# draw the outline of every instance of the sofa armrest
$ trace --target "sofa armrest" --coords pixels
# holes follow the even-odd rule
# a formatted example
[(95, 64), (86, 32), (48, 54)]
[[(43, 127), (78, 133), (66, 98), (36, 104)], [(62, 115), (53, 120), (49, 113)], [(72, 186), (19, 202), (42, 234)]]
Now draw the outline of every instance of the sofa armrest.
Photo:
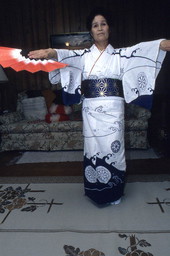
[(6, 113), (2, 115), (0, 115), (0, 122), (1, 126), (3, 124), (8, 124), (18, 122), (22, 120), (23, 120), (23, 119), (22, 115), (18, 112), (13, 112), (9, 113)]
[(125, 104), (125, 118), (128, 119), (140, 119), (147, 120), (151, 117), (151, 113), (150, 110), (144, 108), (134, 104)]

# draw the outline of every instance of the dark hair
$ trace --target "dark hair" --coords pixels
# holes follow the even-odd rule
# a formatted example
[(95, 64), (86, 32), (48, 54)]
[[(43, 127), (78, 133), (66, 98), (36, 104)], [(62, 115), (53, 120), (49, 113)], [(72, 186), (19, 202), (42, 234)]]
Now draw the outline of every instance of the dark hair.
[(94, 9), (90, 12), (90, 13), (87, 18), (86, 25), (86, 26), (88, 30), (89, 31), (90, 31), (92, 26), (92, 22), (95, 16), (98, 15), (102, 15), (106, 20), (109, 26), (109, 28), (112, 24), (111, 16), (109, 12), (103, 8), (99, 7), (98, 7)]

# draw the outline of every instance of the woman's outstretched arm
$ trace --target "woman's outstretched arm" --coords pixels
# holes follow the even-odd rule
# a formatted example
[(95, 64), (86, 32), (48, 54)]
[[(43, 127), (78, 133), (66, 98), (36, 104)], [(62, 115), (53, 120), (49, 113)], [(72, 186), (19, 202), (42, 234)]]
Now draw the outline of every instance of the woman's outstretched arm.
[(31, 51), (28, 54), (29, 58), (32, 59), (53, 59), (53, 58), (57, 59), (57, 54), (56, 50), (52, 49), (53, 48), (49, 48), (47, 49), (43, 49)]

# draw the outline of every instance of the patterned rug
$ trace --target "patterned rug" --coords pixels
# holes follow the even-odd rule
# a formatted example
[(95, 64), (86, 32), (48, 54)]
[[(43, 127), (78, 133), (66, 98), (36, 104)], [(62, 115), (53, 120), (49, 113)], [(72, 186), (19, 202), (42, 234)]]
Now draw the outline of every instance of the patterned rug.
[(76, 256), (80, 255), (89, 256), (113, 256), (111, 255), (142, 256), (169, 256), (170, 252), (169, 248), (170, 234), (170, 182), (166, 181), (164, 182), (143, 182), (127, 183), (125, 190), (125, 195), (122, 200), (121, 204), (114, 206), (109, 205), (104, 207), (98, 207), (85, 197), (82, 183), (76, 184), (77, 183), (57, 184), (52, 183), (46, 184), (0, 184), (0, 241), (1, 255), (6, 256), (59, 256)]

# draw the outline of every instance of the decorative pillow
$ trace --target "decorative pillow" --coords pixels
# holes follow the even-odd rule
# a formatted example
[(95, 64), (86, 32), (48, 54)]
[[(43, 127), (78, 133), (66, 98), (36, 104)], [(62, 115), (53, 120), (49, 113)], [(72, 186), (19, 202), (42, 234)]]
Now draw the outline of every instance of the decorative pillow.
[(19, 113), (23, 114), (22, 104), (22, 100), (26, 98), (30, 98), (41, 97), (39, 96), (43, 97), (41, 90), (28, 90), (18, 93), (17, 106), (17, 112), (21, 112)]
[(26, 120), (45, 120), (45, 117), (47, 113), (47, 108), (45, 100), (45, 98), (40, 96), (41, 97), (27, 98), (22, 100), (22, 104), (24, 116)]

